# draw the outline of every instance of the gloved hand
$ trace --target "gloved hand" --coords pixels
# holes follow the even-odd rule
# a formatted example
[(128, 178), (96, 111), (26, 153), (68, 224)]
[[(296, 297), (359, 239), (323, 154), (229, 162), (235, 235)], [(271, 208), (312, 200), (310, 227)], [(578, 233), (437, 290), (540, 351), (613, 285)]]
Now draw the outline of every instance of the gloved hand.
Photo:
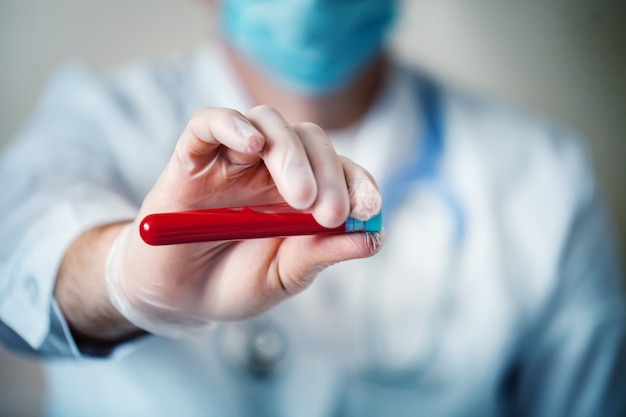
[(132, 323), (149, 332), (170, 337), (201, 333), (213, 322), (242, 319), (257, 315), (307, 287), (318, 272), (327, 266), (340, 261), (370, 256), (377, 252), (383, 241), (382, 234), (358, 234), (323, 236), (305, 236), (226, 242), (197, 243), (156, 247), (145, 244), (139, 236), (139, 223), (143, 217), (151, 213), (249, 205), (261, 205), (285, 202), (297, 209), (310, 211), (322, 226), (337, 227), (349, 216), (366, 221), (381, 210), (381, 198), (375, 181), (363, 168), (336, 154), (326, 134), (317, 125), (306, 123), (290, 126), (275, 109), (259, 105), (244, 115), (229, 109), (203, 108), (194, 115), (179, 139), (175, 151), (160, 177), (145, 199), (136, 220), (119, 235), (110, 252), (107, 264), (107, 284), (113, 304)]

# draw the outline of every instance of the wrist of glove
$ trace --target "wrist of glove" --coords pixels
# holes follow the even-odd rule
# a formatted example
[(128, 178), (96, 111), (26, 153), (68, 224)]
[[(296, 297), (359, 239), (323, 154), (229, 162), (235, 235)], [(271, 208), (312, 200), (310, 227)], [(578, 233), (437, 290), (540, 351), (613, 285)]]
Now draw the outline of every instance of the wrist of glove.
[(128, 249), (132, 235), (137, 229), (137, 224), (133, 222), (126, 226), (113, 243), (108, 255), (105, 274), (108, 292), (111, 301), (115, 308), (133, 325), (150, 333), (161, 336), (174, 339), (199, 336), (208, 332), (213, 326), (210, 320), (181, 312), (179, 308), (167, 304), (160, 295), (152, 294), (149, 288), (142, 288), (138, 291), (134, 288), (130, 288), (129, 282), (133, 277), (126, 276), (125, 264), (127, 263)]

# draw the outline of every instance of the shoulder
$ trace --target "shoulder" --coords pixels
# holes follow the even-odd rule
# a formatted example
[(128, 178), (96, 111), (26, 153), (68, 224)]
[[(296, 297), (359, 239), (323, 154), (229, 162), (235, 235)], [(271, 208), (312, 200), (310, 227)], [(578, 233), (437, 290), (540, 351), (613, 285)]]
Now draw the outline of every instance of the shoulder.
[(36, 109), (36, 114), (42, 112), (53, 113), (74, 117), (84, 114), (95, 118), (118, 117), (124, 119), (135, 119), (134, 122), (140, 122), (147, 118), (179, 112), (184, 104), (194, 99), (194, 57), (190, 55), (180, 55), (148, 60), (135, 61), (103, 70), (97, 70), (80, 61), (67, 63), (55, 71), (42, 94)]
[(435, 92), (436, 100), (430, 103), (439, 107), (443, 126), (442, 133), (444, 137), (444, 164), (466, 168), (470, 162), (480, 165), (479, 170), (483, 171), (494, 179), (499, 178), (505, 181), (529, 181), (535, 178), (530, 174), (543, 175), (548, 177), (574, 180), (579, 187), (594, 176), (586, 141), (575, 130), (535, 110), (481, 93), (441, 79), (431, 73), (397, 63), (397, 71), (406, 79), (413, 78), (416, 82), (424, 81), (423, 85), (433, 87), (424, 90)]
[(493, 191), (504, 197), (526, 190), (536, 198), (544, 197), (558, 207), (557, 198), (561, 198), (562, 205), (574, 206), (592, 197), (594, 185), (593, 170), (585, 140), (570, 127), (560, 124), (541, 114), (519, 106), (448, 87), (442, 87), (442, 105), (445, 115), (448, 150), (452, 157), (474, 164), (473, 169), (483, 173)]
[(194, 65), (195, 55), (189, 55), (138, 61), (103, 70), (93, 68), (83, 62), (70, 62), (61, 67), (52, 75), (40, 97), (33, 113), (20, 132), (20, 137), (30, 137), (38, 141), (44, 131), (46, 137), (58, 137), (65, 141), (114, 144), (127, 143), (129, 139), (163, 145), (163, 149), (170, 150), (173, 138), (178, 137), (190, 115), (196, 110), (201, 101), (197, 92)]

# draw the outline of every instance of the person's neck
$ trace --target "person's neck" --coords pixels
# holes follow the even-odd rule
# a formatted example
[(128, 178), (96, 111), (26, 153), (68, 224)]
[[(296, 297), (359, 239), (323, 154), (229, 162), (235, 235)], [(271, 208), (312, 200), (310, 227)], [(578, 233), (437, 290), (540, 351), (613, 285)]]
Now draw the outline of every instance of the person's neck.
[(376, 98), (382, 86), (388, 64), (386, 58), (381, 54), (355, 81), (342, 91), (325, 96), (309, 96), (296, 94), (279, 87), (235, 53), (232, 49), (225, 47), (226, 54), (254, 103), (272, 106), (280, 112), (290, 124), (302, 122), (312, 122), (327, 130), (335, 130), (348, 127), (362, 118)]

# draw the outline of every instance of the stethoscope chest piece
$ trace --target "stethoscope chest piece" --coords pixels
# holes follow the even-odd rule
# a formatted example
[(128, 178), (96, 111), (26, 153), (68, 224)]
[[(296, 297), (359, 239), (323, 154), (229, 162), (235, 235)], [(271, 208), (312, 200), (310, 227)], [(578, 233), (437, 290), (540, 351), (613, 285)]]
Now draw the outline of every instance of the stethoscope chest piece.
[(226, 324), (216, 329), (217, 335), (216, 339), (220, 356), (233, 367), (252, 376), (261, 378), (273, 375), (279, 366), (287, 351), (287, 341), (286, 337), (279, 327), (265, 319), (256, 319), (248, 321)]

